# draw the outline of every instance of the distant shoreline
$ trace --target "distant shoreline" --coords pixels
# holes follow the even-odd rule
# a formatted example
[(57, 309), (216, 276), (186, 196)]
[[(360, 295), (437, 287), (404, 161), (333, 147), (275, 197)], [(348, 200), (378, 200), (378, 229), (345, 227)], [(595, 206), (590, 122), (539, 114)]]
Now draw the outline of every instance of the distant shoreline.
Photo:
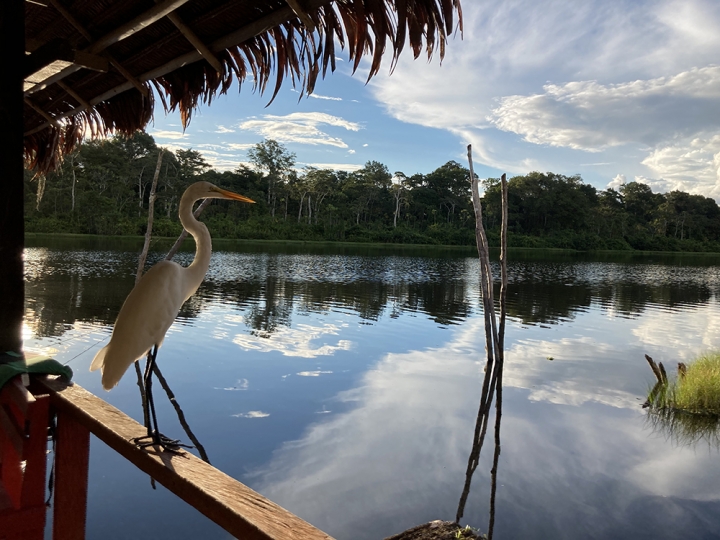
[[(403, 251), (408, 250), (421, 249), (476, 253), (476, 246), (469, 245), (419, 244), (317, 240), (259, 239), (213, 238), (213, 243), (216, 247), (220, 247), (224, 244), (241, 244), (257, 246), (265, 245), (303, 247), (364, 247), (389, 251), (398, 250)], [(630, 250), (579, 250), (567, 248), (539, 247), (517, 247), (509, 246), (511, 251), (517, 253), (539, 254), (543, 253), (566, 254), (593, 254), (647, 256), (706, 256), (711, 257), (720, 256), (720, 252), (704, 251), (651, 251), (628, 249)], [(137, 242), (141, 244), (144, 238), (140, 235), (99, 235), (72, 233), (47, 233), (25, 232), (26, 240), (36, 241), (43, 239), (70, 240), (75, 239), (80, 240)], [(176, 237), (159, 237), (153, 237), (153, 245), (173, 244)], [(490, 247), (492, 251), (498, 251), (499, 248)]]

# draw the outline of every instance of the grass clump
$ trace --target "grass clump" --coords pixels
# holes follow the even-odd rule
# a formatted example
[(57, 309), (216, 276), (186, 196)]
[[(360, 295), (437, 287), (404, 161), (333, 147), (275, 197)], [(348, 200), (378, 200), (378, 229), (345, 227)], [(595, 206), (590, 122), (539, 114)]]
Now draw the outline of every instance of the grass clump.
[(650, 407), (648, 419), (654, 430), (664, 432), (679, 445), (693, 445), (703, 440), (712, 446), (720, 449), (720, 352), (704, 353), (688, 365), (680, 364), (677, 378), (669, 382), (660, 363), (659, 367), (662, 371), (661, 381), (650, 391), (646, 405)]
[(720, 415), (720, 352), (713, 352), (704, 354), (688, 365), (684, 376), (680, 375), (666, 393), (666, 399), (670, 401), (671, 407), (694, 413)]

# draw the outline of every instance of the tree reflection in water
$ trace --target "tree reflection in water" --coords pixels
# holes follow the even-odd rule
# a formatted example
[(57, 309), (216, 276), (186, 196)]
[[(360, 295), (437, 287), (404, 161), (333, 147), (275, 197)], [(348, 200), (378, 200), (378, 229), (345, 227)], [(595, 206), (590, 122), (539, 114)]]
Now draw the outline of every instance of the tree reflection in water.
[[(463, 257), (430, 258), (389, 256), (383, 257), (300, 256), (283, 254), (245, 254), (220, 252), (199, 292), (182, 306), (177, 324), (187, 324), (197, 318), (203, 310), (218, 302), (244, 311), (244, 324), (260, 335), (268, 336), (281, 327), (291, 327), (293, 312), (322, 314), (334, 309), (350, 310), (368, 322), (378, 321), (384, 314), (418, 313), (426, 315), (442, 326), (460, 324), (482, 307), (476, 306), (477, 282), (477, 260)], [(515, 261), (509, 268), (507, 311), (509, 317), (526, 325), (560, 324), (596, 304), (621, 316), (635, 318), (649, 306), (663, 306), (668, 309), (707, 303), (714, 295), (707, 283), (713, 281), (713, 267), (667, 267), (611, 263)], [(107, 251), (61, 251), (33, 248), (26, 252), (26, 278), (27, 296), (25, 321), (37, 338), (61, 336), (76, 324), (111, 325), (133, 284), (133, 258), (130, 253)], [(187, 264), (187, 252), (177, 256), (182, 264)], [(347, 270), (345, 274), (337, 275), (336, 266)]]

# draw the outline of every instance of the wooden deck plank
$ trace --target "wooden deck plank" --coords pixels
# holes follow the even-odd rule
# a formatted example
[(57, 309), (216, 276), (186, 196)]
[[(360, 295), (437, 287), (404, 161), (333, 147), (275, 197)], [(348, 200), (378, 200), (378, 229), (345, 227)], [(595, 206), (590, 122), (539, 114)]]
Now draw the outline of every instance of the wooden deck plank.
[(134, 438), (146, 435), (145, 428), (116, 408), (77, 385), (69, 385), (51, 377), (37, 379), (38, 386), (50, 394), (52, 403), (58, 410), (72, 415), (76, 421), (125, 458), (236, 537), (251, 540), (332, 540), (330, 536), (234, 479), (185, 451), (177, 455), (140, 449), (132, 442)]

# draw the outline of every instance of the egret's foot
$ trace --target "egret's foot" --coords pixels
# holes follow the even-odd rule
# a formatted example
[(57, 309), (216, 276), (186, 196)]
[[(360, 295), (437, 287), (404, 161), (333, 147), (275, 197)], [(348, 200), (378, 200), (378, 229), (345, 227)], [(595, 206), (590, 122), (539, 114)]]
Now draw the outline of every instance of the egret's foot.
[(139, 448), (146, 448), (152, 446), (157, 446), (163, 451), (171, 453), (178, 454), (181, 448), (185, 448), (189, 449), (195, 447), (181, 443), (180, 440), (175, 439), (171, 439), (156, 431), (151, 432), (153, 433), (140, 437), (134, 438), (133, 441)]

